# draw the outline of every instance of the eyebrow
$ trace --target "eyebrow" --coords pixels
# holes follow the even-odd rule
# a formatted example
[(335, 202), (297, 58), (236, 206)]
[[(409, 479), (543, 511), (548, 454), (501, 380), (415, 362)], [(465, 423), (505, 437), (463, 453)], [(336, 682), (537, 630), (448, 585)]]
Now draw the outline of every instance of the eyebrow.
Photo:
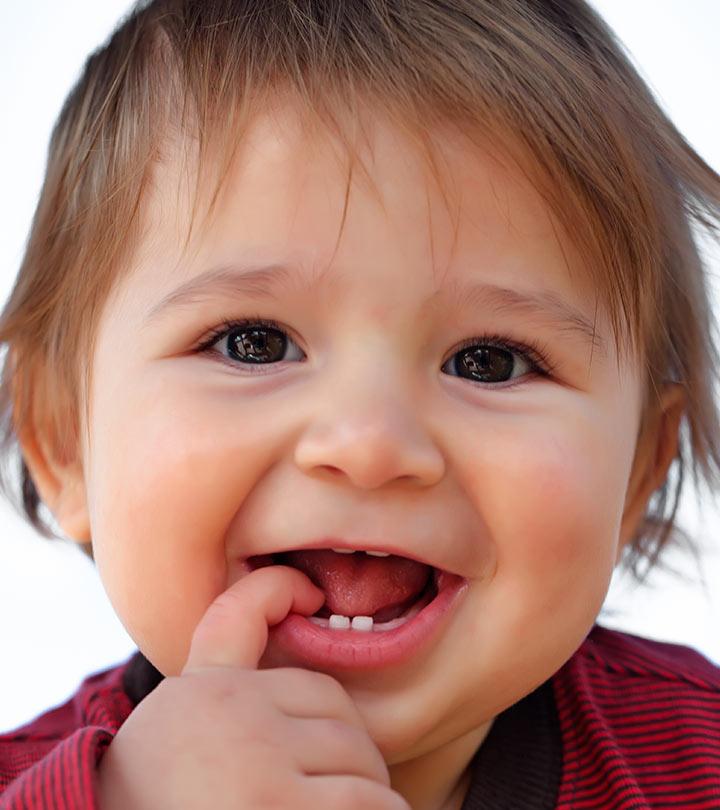
[[(222, 266), (208, 271), (190, 280), (167, 295), (148, 312), (145, 319), (146, 326), (170, 309), (186, 306), (191, 306), (220, 297), (236, 298), (246, 297), (258, 300), (277, 300), (283, 291), (287, 292), (293, 281), (300, 281), (300, 275), (291, 272), (288, 266), (280, 264), (252, 265), (244, 267), (232, 266)], [(308, 280), (307, 287), (313, 287), (313, 280)]]
[[(454, 280), (450, 284), (450, 296), (456, 308), (488, 309), (500, 314), (506, 313), (518, 317), (524, 317), (568, 335), (576, 337), (606, 359), (607, 355), (606, 341), (597, 332), (596, 326), (578, 309), (574, 307), (552, 291), (522, 291), (498, 285), (480, 282), (463, 282)], [(433, 298), (442, 294), (435, 293)]]
[[(442, 306), (439, 301), (450, 298), (450, 305), (462, 309), (489, 309), (501, 314), (505, 313), (531, 319), (579, 338), (601, 354), (606, 355), (605, 341), (597, 332), (595, 326), (577, 309), (550, 291), (522, 291), (489, 283), (461, 281), (454, 279), (448, 285), (447, 290), (437, 290), (425, 303), (426, 307)], [(290, 289), (311, 291), (320, 279), (309, 277), (284, 264), (269, 265), (223, 266), (210, 270), (188, 281), (168, 294), (149, 311), (144, 322), (146, 326), (169, 310), (181, 307), (194, 306), (219, 297), (228, 299), (249, 298), (254, 300), (277, 301), (282, 294)]]

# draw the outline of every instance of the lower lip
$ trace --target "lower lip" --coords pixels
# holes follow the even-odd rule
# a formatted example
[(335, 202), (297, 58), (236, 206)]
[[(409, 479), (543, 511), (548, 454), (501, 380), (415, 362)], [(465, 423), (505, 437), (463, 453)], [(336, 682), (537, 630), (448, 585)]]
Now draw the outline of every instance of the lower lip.
[(385, 631), (338, 630), (321, 627), (309, 621), (307, 617), (292, 613), (270, 630), (270, 641), (276, 648), (308, 667), (322, 669), (375, 670), (401, 664), (423, 653), (441, 635), (468, 586), (467, 579), (443, 572), (438, 578), (438, 594), (431, 602), (401, 626)]

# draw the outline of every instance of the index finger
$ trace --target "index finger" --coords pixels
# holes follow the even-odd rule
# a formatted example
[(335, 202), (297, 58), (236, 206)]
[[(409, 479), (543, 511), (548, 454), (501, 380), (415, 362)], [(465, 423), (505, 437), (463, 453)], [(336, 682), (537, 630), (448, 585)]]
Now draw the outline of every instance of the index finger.
[(244, 576), (216, 598), (208, 608), (194, 631), (188, 656), (182, 674), (213, 667), (231, 667), (256, 669), (267, 645), (270, 627), (282, 621), (291, 612), (312, 616), (325, 601), (325, 594), (312, 583), (306, 575), (294, 568), (277, 565), (258, 569)]

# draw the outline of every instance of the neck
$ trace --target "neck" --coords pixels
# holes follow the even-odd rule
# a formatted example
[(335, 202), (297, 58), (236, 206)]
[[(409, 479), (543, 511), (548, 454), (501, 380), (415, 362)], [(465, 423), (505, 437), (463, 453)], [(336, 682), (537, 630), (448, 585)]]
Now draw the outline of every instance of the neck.
[(478, 748), (489, 732), (492, 721), (427, 753), (410, 760), (389, 766), (389, 770), (392, 788), (401, 794), (411, 806), (412, 810), (460, 810), (471, 780), (469, 765)]

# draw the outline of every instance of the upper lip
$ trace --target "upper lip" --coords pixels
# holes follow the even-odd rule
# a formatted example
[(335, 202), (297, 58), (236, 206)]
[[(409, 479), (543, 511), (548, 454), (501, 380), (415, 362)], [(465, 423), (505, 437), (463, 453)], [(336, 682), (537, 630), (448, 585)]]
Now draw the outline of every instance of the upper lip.
[(332, 537), (309, 540), (286, 548), (277, 548), (260, 552), (258, 554), (280, 554), (293, 551), (346, 548), (358, 551), (379, 551), (407, 558), (442, 571), (446, 571), (462, 576), (460, 572), (447, 567), (434, 555), (426, 557), (411, 550), (407, 547), (379, 541), (350, 540)]

